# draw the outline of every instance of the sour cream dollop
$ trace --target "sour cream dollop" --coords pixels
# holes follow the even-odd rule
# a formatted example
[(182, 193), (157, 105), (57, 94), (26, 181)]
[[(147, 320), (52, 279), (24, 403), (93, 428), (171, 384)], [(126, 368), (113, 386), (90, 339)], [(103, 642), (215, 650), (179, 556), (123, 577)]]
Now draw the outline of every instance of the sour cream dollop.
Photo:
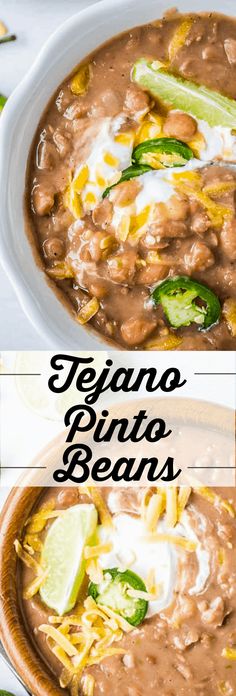
[[(157, 597), (149, 601), (147, 617), (151, 617), (167, 608), (172, 603), (177, 583), (178, 563), (181, 551), (174, 543), (165, 541), (147, 541), (145, 526), (141, 517), (120, 512), (113, 517), (113, 528), (99, 527), (99, 539), (102, 543), (111, 542), (113, 548), (110, 552), (102, 554), (99, 559), (102, 569), (117, 567), (123, 571), (129, 568), (140, 576), (145, 583), (150, 572), (154, 573), (155, 583), (158, 589)], [(177, 524), (174, 529), (168, 529), (164, 518), (159, 521), (156, 529), (157, 533), (181, 536), (196, 542), (196, 555), (198, 563), (198, 570), (193, 587), (189, 589), (189, 594), (193, 595), (201, 592), (205, 584), (210, 572), (208, 553), (202, 547), (195, 533), (191, 527), (191, 523), (188, 514), (184, 512), (181, 519), (181, 523)]]

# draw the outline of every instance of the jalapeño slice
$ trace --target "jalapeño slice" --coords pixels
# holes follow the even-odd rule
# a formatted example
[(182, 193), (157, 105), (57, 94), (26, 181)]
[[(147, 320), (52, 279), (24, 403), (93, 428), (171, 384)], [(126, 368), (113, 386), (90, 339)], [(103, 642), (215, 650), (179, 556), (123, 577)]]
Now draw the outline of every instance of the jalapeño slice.
[(152, 296), (153, 300), (156, 305), (160, 304), (171, 326), (176, 329), (181, 327), (188, 326), (193, 323), (197, 324), (200, 330), (207, 330), (219, 321), (221, 310), (221, 306), (218, 298), (213, 291), (204, 285), (186, 276), (179, 276), (174, 278), (169, 278), (160, 283), (152, 292)]
[(147, 592), (146, 587), (142, 579), (131, 570), (121, 571), (117, 568), (103, 570), (103, 581), (98, 584), (90, 582), (88, 589), (88, 593), (97, 603), (108, 607), (120, 615), (133, 626), (138, 626), (144, 620), (148, 607), (148, 603), (145, 599), (137, 597), (132, 597), (129, 593), (130, 589), (138, 590), (142, 592)]
[(155, 169), (162, 167), (172, 167), (183, 166), (193, 157), (193, 153), (190, 147), (183, 142), (174, 138), (167, 138), (159, 138), (147, 140), (139, 144), (133, 151), (132, 160), (134, 164), (138, 164), (148, 165)]

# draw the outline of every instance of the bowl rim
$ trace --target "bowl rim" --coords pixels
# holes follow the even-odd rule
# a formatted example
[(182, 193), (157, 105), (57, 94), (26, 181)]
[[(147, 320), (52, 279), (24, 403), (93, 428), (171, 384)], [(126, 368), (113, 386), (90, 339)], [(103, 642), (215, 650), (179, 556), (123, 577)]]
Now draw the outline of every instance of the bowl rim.
[[(21, 476), (18, 486), (14, 486), (6, 500), (0, 516), (0, 637), (7, 654), (11, 662), (28, 690), (36, 696), (62, 696), (68, 694), (67, 690), (61, 689), (47, 664), (40, 656), (35, 645), (28, 632), (23, 617), (18, 592), (17, 577), (18, 559), (13, 550), (13, 542), (20, 532), (33, 507), (44, 488), (38, 485), (38, 472), (31, 470)], [(135, 399), (129, 402), (114, 404), (109, 407), (110, 418), (120, 412), (137, 407), (149, 407), (153, 411), (157, 406), (164, 410), (165, 415), (177, 414), (183, 423), (205, 423), (218, 428), (223, 432), (229, 430), (229, 414), (235, 413), (233, 408), (197, 399), (177, 397), (161, 398), (146, 397), (145, 399)], [(49, 462), (52, 467), (58, 460), (58, 453), (65, 444), (66, 431), (64, 429), (38, 453), (32, 463), (32, 467)], [(37, 484), (32, 486), (33, 480)]]

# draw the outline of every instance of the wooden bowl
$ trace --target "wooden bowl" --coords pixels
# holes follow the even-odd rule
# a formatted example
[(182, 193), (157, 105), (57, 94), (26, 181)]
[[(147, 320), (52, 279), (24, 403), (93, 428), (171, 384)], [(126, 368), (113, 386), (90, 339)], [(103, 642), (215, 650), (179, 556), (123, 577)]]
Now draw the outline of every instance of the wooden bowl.
[[(30, 692), (36, 696), (64, 696), (69, 692), (60, 688), (56, 678), (38, 652), (24, 622), (20, 599), (18, 593), (18, 560), (14, 550), (13, 543), (15, 539), (21, 532), (24, 524), (42, 492), (43, 488), (37, 485), (39, 472), (32, 470), (21, 478), (19, 486), (13, 488), (6, 501), (0, 517), (0, 637), (4, 647), (15, 669)], [(229, 431), (229, 422), (232, 418), (232, 411), (227, 408), (211, 404), (210, 408), (206, 402), (196, 401), (189, 399), (158, 399), (154, 398), (120, 404), (109, 408), (111, 418), (121, 414), (127, 417), (135, 413), (134, 409), (146, 408), (152, 416), (162, 413), (162, 417), (169, 416), (178, 418), (178, 422), (189, 424), (203, 423), (224, 432)], [(65, 444), (65, 431), (52, 441), (32, 462), (32, 466), (46, 465), (55, 468), (59, 461), (60, 454)]]

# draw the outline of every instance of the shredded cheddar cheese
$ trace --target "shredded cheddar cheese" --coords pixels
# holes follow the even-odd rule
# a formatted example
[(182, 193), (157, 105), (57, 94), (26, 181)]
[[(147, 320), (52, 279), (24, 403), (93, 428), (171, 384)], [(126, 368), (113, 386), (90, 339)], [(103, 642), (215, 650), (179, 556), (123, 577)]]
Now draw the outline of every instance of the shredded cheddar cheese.
[(112, 153), (106, 152), (104, 155), (104, 162), (110, 166), (113, 167), (117, 167), (119, 166), (119, 162), (118, 158), (111, 154)]
[(179, 488), (177, 504), (177, 514), (178, 522), (181, 518), (181, 516), (184, 509), (189, 500), (191, 493), (191, 487), (183, 486)]
[(88, 493), (94, 504), (97, 509), (101, 524), (105, 526), (111, 527), (113, 525), (112, 518), (112, 517), (104, 500), (101, 494), (97, 488), (93, 486), (89, 487), (88, 488)]
[(27, 533), (41, 532), (45, 527), (48, 520), (58, 517), (62, 514), (63, 510), (56, 510), (46, 509), (42, 508), (39, 512), (32, 515), (27, 521), (25, 525), (27, 528)]
[(179, 536), (165, 533), (153, 533), (155, 534), (150, 534), (145, 537), (149, 542), (162, 542), (173, 543), (173, 544), (181, 547), (185, 550), (189, 552), (194, 552), (197, 547), (197, 543), (188, 539), (184, 537)]
[(122, 145), (127, 146), (129, 146), (133, 144), (134, 137), (134, 133), (132, 132), (123, 132), (116, 135), (115, 136), (115, 142), (117, 142)]
[(112, 549), (113, 546), (111, 542), (107, 542), (109, 543), (100, 544), (92, 546), (86, 546), (84, 550), (84, 555), (85, 559), (90, 559), (98, 556), (105, 553), (109, 553)]
[(146, 581), (146, 583), (147, 591), (153, 594), (155, 589), (155, 569), (153, 568), (152, 567), (149, 571)]
[(78, 95), (84, 95), (87, 90), (89, 83), (91, 75), (91, 66), (88, 64), (86, 64), (81, 66), (73, 77), (70, 84), (70, 88), (73, 94)]
[(146, 527), (148, 531), (152, 532), (156, 529), (157, 523), (160, 517), (165, 509), (165, 495), (164, 491), (160, 491), (160, 492), (153, 495), (150, 499), (148, 503), (145, 517)]
[(128, 596), (132, 597), (136, 599), (143, 599), (147, 601), (154, 601), (159, 598), (158, 597), (160, 593), (160, 589), (155, 586), (155, 591), (153, 592), (149, 592), (138, 590), (136, 590), (132, 588), (128, 590), (127, 591)]
[(229, 660), (236, 660), (236, 648), (227, 647), (223, 649), (222, 654), (223, 657)]
[(98, 559), (96, 558), (92, 558), (87, 561), (86, 566), (86, 572), (91, 582), (98, 583), (102, 582), (103, 578), (103, 572)]
[(175, 31), (173, 36), (170, 42), (168, 50), (169, 61), (172, 63), (175, 59), (178, 52), (183, 47), (192, 27), (193, 19), (188, 18), (179, 25)]
[(16, 550), (17, 555), (24, 564), (29, 568), (35, 571), (36, 574), (39, 575), (42, 573), (42, 569), (39, 563), (29, 554), (24, 550), (20, 542), (16, 539), (14, 542), (15, 552)]
[[(82, 692), (86, 694), (86, 688), (90, 688), (90, 684), (94, 686), (94, 682), (87, 678), (88, 674), (82, 674), (84, 668), (97, 664), (106, 657), (119, 654), (124, 655), (126, 650), (112, 645), (120, 641), (124, 632), (132, 631), (133, 627), (115, 612), (104, 606), (97, 605), (91, 597), (87, 597), (82, 607), (79, 608), (78, 615), (63, 617), (49, 617), (49, 624), (42, 624), (38, 629), (47, 636), (48, 646), (63, 666), (60, 678), (60, 684), (62, 688), (70, 687), (70, 692), (78, 695), (82, 687)], [(69, 629), (75, 624), (77, 629), (74, 633)], [(55, 628), (52, 624), (57, 622), (59, 628)]]
[(77, 649), (72, 645), (70, 640), (63, 635), (58, 629), (50, 625), (46, 624), (43, 624), (39, 626), (39, 631), (43, 633), (52, 638), (55, 642), (55, 643), (59, 645), (69, 657), (72, 657), (73, 655), (77, 655)]
[(96, 205), (97, 201), (97, 198), (95, 194), (91, 191), (90, 191), (86, 193), (84, 201), (86, 207), (86, 204), (89, 204), (89, 206), (93, 206)]
[(166, 512), (166, 522), (168, 527), (175, 527), (180, 518), (181, 515), (188, 502), (191, 492), (191, 488), (186, 486), (182, 487), (169, 486), (165, 488), (157, 488), (155, 494), (152, 489), (146, 489), (142, 498), (141, 505), (141, 516), (144, 521), (146, 528), (148, 532), (155, 532), (159, 518)]
[(144, 349), (147, 350), (176, 350), (178, 347), (182, 342), (182, 338), (173, 334), (169, 333), (169, 335), (163, 337), (157, 336), (159, 337), (154, 337), (148, 341), (144, 344)]
[(169, 527), (173, 527), (176, 525), (177, 521), (177, 487), (175, 486), (168, 486), (166, 492), (166, 516), (167, 526)]
[(129, 234), (130, 224), (130, 216), (126, 215), (122, 216), (120, 223), (118, 227), (118, 236), (121, 241), (126, 241), (127, 238)]
[(234, 191), (236, 187), (236, 182), (234, 181), (221, 181), (223, 182), (219, 182), (206, 185), (203, 190), (206, 194), (212, 197), (217, 197), (229, 192)]
[(0, 24), (0, 37), (1, 37), (5, 36), (8, 32), (8, 30), (4, 22), (1, 19)]
[(94, 297), (82, 306), (77, 315), (77, 319), (80, 324), (82, 325), (88, 322), (98, 311), (100, 306), (98, 301), (96, 297)]
[(63, 201), (66, 208), (68, 208), (75, 219), (78, 219), (82, 217), (82, 207), (81, 200), (79, 194), (74, 190), (73, 183), (66, 188), (66, 189), (64, 193)]
[(83, 677), (82, 682), (82, 688), (84, 696), (93, 696), (94, 692), (95, 680), (93, 676), (89, 674), (87, 674)]
[[(124, 617), (108, 606), (96, 602), (89, 595), (83, 603), (78, 603), (72, 615), (60, 616), (53, 615), (48, 617), (48, 622), (39, 626), (39, 631), (46, 636), (47, 645), (62, 666), (60, 678), (60, 687), (69, 689), (72, 696), (78, 696), (82, 693), (86, 696), (93, 696), (95, 684), (93, 676), (86, 671), (92, 666), (98, 664), (107, 657), (115, 655), (124, 655), (126, 651), (117, 644), (126, 635), (135, 629)], [(183, 510), (189, 501), (191, 488), (187, 487), (179, 488), (173, 486), (144, 489), (142, 497), (140, 514), (146, 529), (146, 540), (154, 543), (165, 542), (177, 545), (189, 552), (196, 550), (197, 543), (171, 532), (160, 534), (156, 532), (159, 519), (165, 514), (167, 525), (171, 528), (175, 527)], [(50, 503), (48, 507), (43, 507), (37, 512), (29, 517), (25, 525), (25, 535), (21, 543), (16, 539), (15, 544), (16, 553), (26, 566), (33, 570), (35, 574), (33, 581), (24, 591), (24, 598), (29, 599), (37, 593), (47, 576), (47, 569), (43, 568), (36, 559), (42, 548), (42, 543), (37, 534), (45, 529), (48, 520), (52, 520), (62, 514), (63, 510), (57, 510)], [(100, 542), (99, 535), (94, 545), (86, 545), (83, 554), (86, 572), (90, 580), (96, 583), (103, 581), (103, 570), (99, 562), (99, 557), (111, 551), (113, 547), (112, 541)], [(99, 490), (94, 486), (81, 487), (79, 492), (86, 495), (93, 501), (99, 516), (99, 523), (108, 528), (113, 525), (113, 520), (105, 501)], [(161, 585), (156, 582), (155, 570), (151, 568), (146, 583), (147, 591), (137, 590), (129, 586), (127, 593), (132, 599), (154, 601), (159, 598)]]
[(226, 299), (223, 305), (223, 315), (225, 319), (228, 326), (229, 330), (233, 337), (235, 337), (236, 335), (236, 300), (232, 298), (227, 298), (229, 299)]
[(89, 177), (89, 170), (87, 165), (84, 165), (80, 170), (73, 182), (73, 186), (74, 190), (76, 193), (80, 193), (87, 182)]
[(148, 205), (138, 214), (133, 216), (132, 215), (130, 220), (129, 239), (130, 243), (135, 242), (135, 243), (143, 236), (144, 230), (147, 224), (150, 220), (152, 210), (152, 206)]
[(37, 534), (29, 534), (27, 533), (24, 538), (23, 543), (23, 547), (32, 555), (36, 552), (41, 552), (43, 544), (42, 543), (39, 538)]
[(223, 205), (217, 203), (213, 200), (210, 197), (206, 192), (202, 190), (202, 181), (199, 173), (191, 171), (192, 172), (174, 173), (172, 175), (173, 184), (179, 191), (196, 200), (205, 208), (212, 225), (217, 228), (222, 225), (224, 221), (232, 217), (233, 213), (231, 209)]
[(36, 595), (46, 579), (47, 575), (47, 570), (44, 571), (46, 572), (43, 572), (34, 579), (27, 587), (23, 592), (23, 598), (26, 600), (32, 599), (31, 598)]

